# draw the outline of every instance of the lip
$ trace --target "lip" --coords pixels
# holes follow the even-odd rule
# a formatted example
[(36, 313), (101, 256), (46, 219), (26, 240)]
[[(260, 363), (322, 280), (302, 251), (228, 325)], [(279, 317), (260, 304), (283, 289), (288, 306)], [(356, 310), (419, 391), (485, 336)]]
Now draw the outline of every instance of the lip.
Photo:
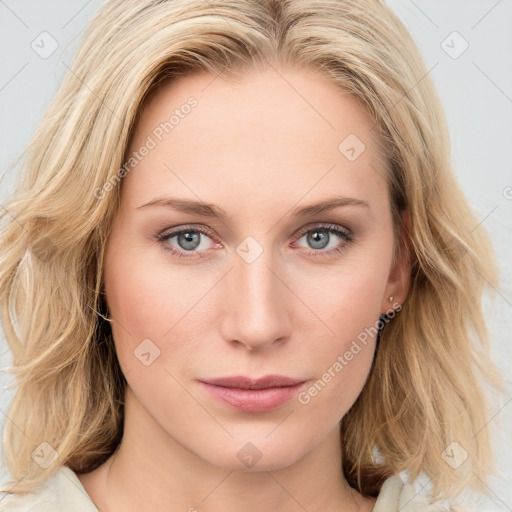
[(269, 375), (258, 379), (254, 379), (244, 376), (239, 376), (227, 377), (204, 380), (200, 380), (200, 382), (207, 392), (217, 399), (241, 411), (256, 413), (269, 411), (283, 405), (295, 396), (306, 380), (302, 379), (297, 379), (279, 375)]

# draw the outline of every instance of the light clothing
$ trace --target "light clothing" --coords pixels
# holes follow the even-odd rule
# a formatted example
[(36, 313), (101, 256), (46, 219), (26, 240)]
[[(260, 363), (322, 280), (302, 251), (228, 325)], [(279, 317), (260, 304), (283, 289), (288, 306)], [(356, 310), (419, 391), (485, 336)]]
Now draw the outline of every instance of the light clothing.
[[(98, 512), (98, 510), (86, 492), (76, 474), (69, 467), (62, 467), (38, 490), (23, 496), (18, 496), (6, 494), (0, 498), (0, 512)], [(438, 512), (445, 509), (429, 504), (425, 497), (418, 495), (412, 485), (405, 485), (399, 475), (394, 475), (384, 482), (372, 512)]]

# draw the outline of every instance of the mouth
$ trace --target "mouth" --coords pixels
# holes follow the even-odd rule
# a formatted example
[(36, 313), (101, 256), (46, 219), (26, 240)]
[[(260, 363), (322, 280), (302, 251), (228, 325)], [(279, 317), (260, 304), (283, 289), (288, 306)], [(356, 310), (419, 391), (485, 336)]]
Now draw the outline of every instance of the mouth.
[(277, 375), (271, 375), (258, 379), (253, 379), (243, 376), (228, 377), (204, 380), (200, 380), (201, 385), (211, 396), (224, 403), (243, 412), (258, 413), (270, 411), (282, 406), (296, 396), (301, 387), (305, 384), (306, 380)]

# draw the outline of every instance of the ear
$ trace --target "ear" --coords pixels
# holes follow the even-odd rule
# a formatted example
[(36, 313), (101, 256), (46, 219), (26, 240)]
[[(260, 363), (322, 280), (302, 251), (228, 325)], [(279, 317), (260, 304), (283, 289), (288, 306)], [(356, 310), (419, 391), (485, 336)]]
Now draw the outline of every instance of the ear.
[(399, 243), (399, 247), (393, 261), (381, 303), (381, 314), (384, 314), (392, 309), (395, 309), (405, 301), (410, 285), (412, 243), (410, 237), (412, 230), (412, 225), (409, 212), (405, 211), (401, 215), (403, 223)]

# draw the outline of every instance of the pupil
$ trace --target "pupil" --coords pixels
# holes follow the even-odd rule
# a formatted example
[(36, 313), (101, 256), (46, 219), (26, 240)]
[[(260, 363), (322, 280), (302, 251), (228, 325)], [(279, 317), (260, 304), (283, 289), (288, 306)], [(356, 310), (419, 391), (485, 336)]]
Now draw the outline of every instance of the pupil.
[(322, 231), (316, 230), (318, 231), (313, 231), (309, 237), (309, 241), (313, 247), (317, 249), (321, 249), (325, 247), (327, 245), (328, 235), (323, 231)]
[[(180, 245), (183, 249), (187, 249), (189, 250), (197, 248), (199, 244), (199, 237), (200, 237), (199, 233), (189, 232), (184, 232), (186, 233), (181, 233), (181, 234), (178, 238)], [(180, 238), (184, 238), (184, 242), (182, 244)]]

